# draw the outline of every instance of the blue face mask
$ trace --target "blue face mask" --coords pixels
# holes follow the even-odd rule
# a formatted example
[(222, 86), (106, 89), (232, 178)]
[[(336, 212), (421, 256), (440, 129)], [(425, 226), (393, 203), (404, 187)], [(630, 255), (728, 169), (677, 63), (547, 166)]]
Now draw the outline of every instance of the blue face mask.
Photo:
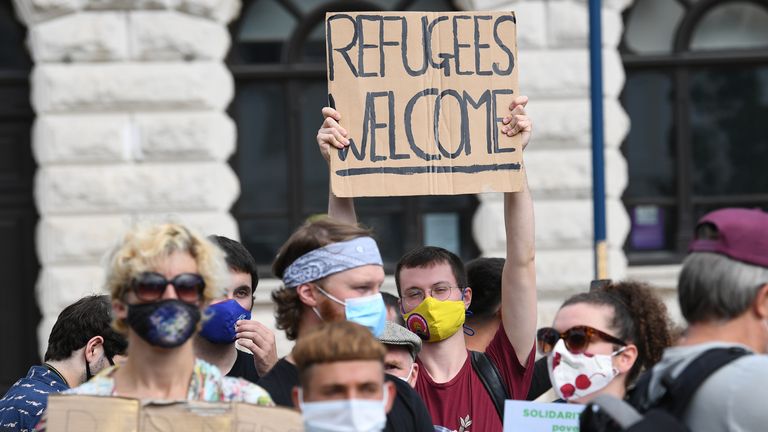
[(235, 325), (238, 320), (249, 320), (251, 317), (251, 312), (245, 309), (235, 300), (229, 300), (222, 302), (210, 305), (204, 313), (204, 323), (200, 335), (207, 340), (216, 344), (228, 344), (233, 343), (236, 339), (236, 332)]
[[(346, 319), (366, 327), (372, 332), (375, 337), (379, 337), (383, 333), (386, 320), (386, 306), (380, 293), (362, 297), (348, 299), (344, 302), (336, 298), (325, 291), (321, 287), (317, 286), (318, 290), (331, 300), (344, 306)], [(319, 314), (315, 308), (315, 313)]]

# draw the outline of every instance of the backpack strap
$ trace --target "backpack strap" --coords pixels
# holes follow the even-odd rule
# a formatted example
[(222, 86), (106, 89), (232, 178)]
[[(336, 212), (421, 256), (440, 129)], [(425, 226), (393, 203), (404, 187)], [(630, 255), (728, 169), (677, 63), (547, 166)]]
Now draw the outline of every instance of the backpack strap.
[(626, 402), (613, 396), (605, 394), (600, 394), (595, 396), (586, 408), (580, 419), (584, 419), (595, 412), (602, 411), (609, 415), (611, 419), (619, 425), (623, 430), (628, 428), (642, 419), (642, 416), (638, 413), (636, 409)]
[(474, 351), (470, 351), (470, 356), (472, 367), (479, 377), (494, 403), (495, 407), (500, 419), (503, 419), (504, 407), (504, 401), (509, 398), (504, 382), (498, 370), (485, 353)]
[(682, 418), (691, 400), (701, 385), (715, 372), (722, 367), (735, 360), (751, 352), (739, 347), (730, 347), (728, 348), (714, 348), (706, 351), (693, 360), (675, 379), (671, 379), (671, 370), (662, 377), (661, 384), (666, 388), (666, 392), (656, 405), (664, 408), (674, 416), (678, 418)]

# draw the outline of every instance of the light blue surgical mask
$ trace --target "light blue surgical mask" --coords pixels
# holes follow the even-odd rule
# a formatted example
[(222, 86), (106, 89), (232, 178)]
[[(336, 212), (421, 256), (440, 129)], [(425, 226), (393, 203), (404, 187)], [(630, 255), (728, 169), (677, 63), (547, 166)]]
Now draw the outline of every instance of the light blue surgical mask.
[(204, 313), (204, 320), (200, 335), (207, 340), (215, 344), (228, 344), (233, 343), (236, 339), (236, 332), (235, 325), (238, 320), (249, 320), (251, 317), (251, 312), (244, 308), (235, 300), (231, 299), (226, 301), (210, 305)]
[(302, 389), (299, 389), (299, 403), (304, 421), (305, 431), (310, 432), (381, 432), (386, 425), (386, 404), (388, 400), (388, 394), (387, 387), (383, 387), (383, 396), (381, 400), (365, 400), (361, 399), (339, 400), (308, 402), (304, 402)]
[[(373, 334), (377, 338), (384, 332), (387, 311), (386, 306), (380, 293), (362, 297), (352, 298), (342, 301), (327, 292), (320, 287), (316, 285), (319, 291), (324, 295), (333, 301), (345, 307), (345, 315), (347, 320), (354, 322), (368, 328)], [(312, 308), (319, 317), (322, 318), (316, 308)]]

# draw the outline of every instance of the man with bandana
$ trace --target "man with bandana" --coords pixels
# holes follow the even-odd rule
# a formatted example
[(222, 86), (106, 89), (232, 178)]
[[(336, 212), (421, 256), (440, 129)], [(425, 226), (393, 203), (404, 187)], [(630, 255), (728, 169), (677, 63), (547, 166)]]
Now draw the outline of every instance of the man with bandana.
[[(283, 286), (272, 294), (276, 307), (277, 327), (285, 331), (288, 339), (301, 342), (304, 336), (325, 322), (351, 321), (368, 328), (374, 336), (379, 336), (385, 328), (386, 308), (380, 292), (384, 277), (381, 255), (368, 230), (328, 218), (315, 218), (297, 229), (280, 249), (273, 265), (273, 273), (283, 281)], [(432, 430), (432, 423), (423, 402), (407, 383), (388, 374), (385, 379), (395, 385), (396, 396), (388, 416), (385, 430), (401, 432)], [(300, 385), (300, 376), (292, 353), (278, 362), (258, 384), (269, 392), (277, 405), (294, 407), (291, 389)]]
[(16, 382), (0, 400), (0, 430), (24, 432), (33, 430), (47, 405), (48, 394), (61, 392), (80, 385), (105, 368), (114, 363), (115, 357), (124, 355), (127, 347), (127, 342), (124, 337), (111, 328), (111, 306), (108, 295), (94, 295), (85, 297), (66, 307), (60, 314), (51, 331), (43, 365), (31, 367), (27, 375)]
[[(420, 369), (415, 388), (426, 403), (437, 429), (472, 431), (502, 431), (502, 414), (471, 362), (462, 330), (467, 309), (472, 300), (472, 290), (467, 284), (463, 263), (456, 255), (442, 248), (426, 247), (409, 252), (398, 263), (395, 277), (407, 327), (425, 341), (417, 360)], [(506, 398), (525, 399), (531, 382), (537, 317), (533, 204), (525, 178), (521, 192), (504, 194), (504, 205), (506, 236), (506, 257), (502, 277), (501, 310), (502, 324), (485, 351), (487, 358), (499, 374), (497, 380), (506, 393)], [(322, 155), (329, 161), (331, 149), (341, 149), (349, 145), (346, 131), (340, 124), (343, 116), (332, 108), (323, 108), (324, 122), (318, 132), (317, 139)], [(511, 102), (509, 114), (503, 119), (502, 133), (508, 136), (521, 135), (524, 149), (529, 142), (532, 124), (525, 111), (528, 98), (520, 95)], [(334, 197), (331, 193), (329, 207), (331, 216), (351, 223), (356, 220), (353, 200)]]

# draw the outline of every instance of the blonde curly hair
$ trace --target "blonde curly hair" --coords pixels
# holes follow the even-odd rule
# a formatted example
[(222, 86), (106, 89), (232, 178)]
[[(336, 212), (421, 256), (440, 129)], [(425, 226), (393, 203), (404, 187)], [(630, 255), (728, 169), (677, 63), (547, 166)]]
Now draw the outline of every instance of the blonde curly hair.
[[(144, 272), (154, 271), (161, 261), (175, 252), (185, 252), (190, 254), (196, 262), (199, 273), (205, 281), (205, 287), (201, 304), (201, 308), (208, 304), (212, 299), (220, 297), (225, 292), (229, 279), (229, 275), (224, 253), (213, 243), (183, 225), (172, 223), (167, 224), (139, 226), (128, 232), (123, 239), (108, 256), (106, 267), (106, 289), (110, 292), (112, 300), (122, 300), (129, 289), (134, 278)], [(124, 334), (127, 330), (126, 324), (120, 320), (115, 320), (113, 327)]]

